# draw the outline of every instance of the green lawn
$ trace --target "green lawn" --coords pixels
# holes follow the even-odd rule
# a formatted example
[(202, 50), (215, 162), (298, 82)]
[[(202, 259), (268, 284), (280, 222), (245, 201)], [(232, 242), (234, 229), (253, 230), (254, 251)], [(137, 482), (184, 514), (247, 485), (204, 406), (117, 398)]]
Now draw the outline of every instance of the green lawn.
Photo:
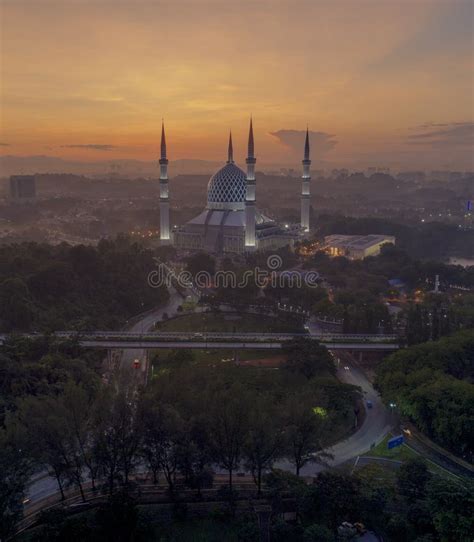
[[(154, 378), (175, 368), (186, 366), (197, 366), (206, 367), (220, 365), (234, 365), (234, 359), (235, 351), (230, 349), (215, 349), (207, 350), (203, 349), (187, 350), (189, 359), (181, 360), (177, 361), (174, 355), (177, 352), (169, 349), (161, 349), (152, 351), (150, 356), (152, 369), (151, 370)], [(238, 359), (241, 361), (270, 358), (273, 356), (281, 355), (281, 350), (238, 350)]]
[(156, 326), (156, 331), (167, 331), (222, 332), (269, 333), (293, 333), (304, 332), (304, 329), (293, 321), (262, 315), (213, 312), (211, 313), (199, 313), (187, 314), (158, 323)]
[[(372, 449), (364, 455), (366, 456), (386, 458), (403, 462), (413, 458), (420, 457), (420, 455), (405, 444), (395, 448), (388, 450), (387, 445), (388, 440), (393, 436), (388, 434), (379, 445)], [(458, 480), (458, 478), (433, 462), (424, 458), (429, 470), (434, 474), (448, 478), (452, 480)]]
[(363, 454), (367, 456), (378, 457), (402, 461), (402, 462), (407, 460), (418, 456), (419, 455), (404, 444), (398, 447), (388, 450), (387, 445), (388, 441), (392, 438), (392, 435), (387, 435), (381, 443), (371, 450), (365, 454)]
[[(201, 313), (185, 314), (176, 318), (161, 322), (156, 327), (157, 331), (232, 332), (270, 333), (289, 332), (304, 332), (294, 323), (286, 320), (263, 315), (247, 314), (243, 315), (213, 312), (214, 313)], [(154, 377), (158, 376), (178, 366), (213, 366), (217, 364), (232, 364), (236, 352), (231, 349), (207, 349), (190, 350), (192, 359), (177, 362), (170, 349), (159, 349), (151, 353), (152, 372)], [(281, 350), (256, 350), (241, 350), (237, 352), (239, 360), (244, 361), (248, 360), (269, 358), (276, 355), (281, 355)]]

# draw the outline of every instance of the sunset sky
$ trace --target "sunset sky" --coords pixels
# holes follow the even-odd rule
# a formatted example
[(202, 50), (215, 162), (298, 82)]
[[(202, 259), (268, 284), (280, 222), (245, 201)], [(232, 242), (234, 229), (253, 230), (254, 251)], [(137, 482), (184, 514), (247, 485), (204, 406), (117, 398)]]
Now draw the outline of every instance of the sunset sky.
[(249, 116), (253, 115), (258, 159), (262, 162), (287, 163), (299, 157), (303, 131), (308, 123), (312, 133), (313, 159), (341, 165), (373, 165), (473, 169), (474, 115), (474, 67), (473, 0), (365, 0), (221, 1), (187, 0), (146, 1), (64, 0), (54, 2), (39, 0), (1, 0), (1, 154), (55, 156), (89, 161), (122, 158), (153, 160), (157, 155), (162, 116), (166, 124), (170, 159), (197, 158), (214, 160), (224, 158), (228, 129), (233, 130), (235, 154), (242, 161)]

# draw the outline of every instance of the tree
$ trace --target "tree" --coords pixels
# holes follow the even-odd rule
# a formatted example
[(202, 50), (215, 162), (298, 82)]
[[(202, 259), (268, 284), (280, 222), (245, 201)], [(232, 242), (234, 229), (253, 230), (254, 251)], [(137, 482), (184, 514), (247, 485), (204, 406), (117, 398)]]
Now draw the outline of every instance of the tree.
[(335, 538), (332, 532), (326, 527), (322, 525), (314, 524), (306, 528), (303, 534), (303, 542), (334, 542)]
[(471, 405), (474, 399), (474, 388), (471, 382), (474, 375), (472, 360), (474, 353), (474, 330), (466, 330), (433, 342), (412, 346), (389, 356), (377, 367), (376, 385), (381, 391), (385, 401), (396, 401), (402, 414), (409, 417), (419, 429), (431, 438), (467, 460), (473, 458), (474, 426), (472, 422)]
[(421, 457), (417, 457), (408, 460), (400, 466), (397, 472), (397, 485), (399, 493), (406, 498), (407, 502), (412, 502), (422, 498), (425, 496), (425, 489), (426, 485), (431, 478), (431, 475), (425, 463)]
[(114, 492), (110, 495), (107, 502), (100, 506), (95, 515), (99, 535), (99, 539), (108, 542), (129, 542), (134, 540), (133, 535), (137, 527), (138, 521), (138, 512), (135, 500), (129, 495), (125, 489)]
[(143, 399), (140, 405), (140, 417), (142, 425), (142, 433), (143, 437), (140, 449), (140, 453), (145, 460), (148, 469), (152, 472), (153, 478), (153, 483), (157, 484), (159, 481), (158, 475), (161, 467), (159, 459), (159, 453), (161, 446), (161, 433), (159, 429), (160, 423), (158, 409), (151, 404), (151, 401), (146, 402)]
[(0, 328), (9, 331), (21, 331), (33, 328), (50, 330), (70, 328), (82, 321), (87, 321), (87, 327), (96, 326), (100, 328), (119, 327), (129, 317), (150, 308), (167, 299), (169, 295), (165, 285), (150, 289), (147, 280), (148, 275), (155, 265), (152, 252), (125, 238), (103, 241), (96, 248), (92, 247), (27, 243), (1, 246), (0, 254)]
[(0, 283), (0, 305), (1, 309), (0, 316), (0, 325), (7, 330), (28, 330), (34, 317), (34, 310), (30, 293), (26, 284), (22, 279), (18, 277), (9, 278)]
[(39, 525), (32, 537), (32, 542), (62, 542), (66, 540), (69, 542), (81, 542), (84, 540), (93, 540), (93, 535), (92, 530), (83, 517), (70, 517), (65, 508), (53, 507), (42, 511), (39, 515), (38, 521)]
[(19, 447), (17, 440), (14, 436), (14, 428), (9, 426), (8, 430), (0, 428), (0, 540), (7, 540), (14, 532), (15, 526), (22, 516), (22, 503), (28, 478), (31, 473), (31, 463), (28, 459), (23, 449)]
[(215, 259), (207, 253), (202, 252), (198, 252), (187, 259), (187, 269), (193, 277), (196, 277), (200, 272), (204, 272), (213, 275), (215, 271)]
[(82, 485), (83, 478), (81, 461), (76, 449), (71, 449), (67, 426), (62, 412), (60, 408), (61, 402), (57, 397), (42, 396), (38, 397), (28, 397), (19, 401), (19, 406), (16, 418), (26, 437), (26, 445), (32, 452), (33, 457), (37, 463), (51, 469), (57, 481), (61, 496), (64, 501), (64, 485), (66, 481), (77, 485), (81, 492), (83, 500), (85, 500)]
[(243, 452), (247, 468), (251, 471), (258, 489), (258, 494), (261, 495), (262, 477), (263, 472), (272, 468), (274, 462), (283, 452), (283, 430), (280, 422), (277, 418), (275, 410), (268, 401), (261, 400), (257, 400), (254, 405), (250, 413), (247, 434), (244, 445)]
[(228, 472), (229, 487), (232, 492), (233, 473), (239, 465), (242, 458), (242, 452), (247, 432), (247, 421), (248, 405), (245, 392), (241, 388), (233, 387), (226, 393), (221, 391), (214, 396), (211, 403), (209, 414), (210, 440), (213, 454), (220, 466)]
[(132, 393), (122, 389), (118, 391), (107, 389), (98, 399), (94, 407), (94, 422), (95, 432), (94, 453), (99, 466), (99, 471), (107, 480), (108, 491), (111, 496), (117, 482), (127, 484), (130, 476), (137, 464), (139, 457), (139, 451), (141, 443), (141, 434), (135, 399), (128, 394)]
[(472, 534), (474, 531), (474, 492), (472, 482), (466, 482), (466, 487), (458, 482), (452, 482), (438, 477), (431, 480), (426, 486), (428, 504), (433, 518), (433, 522), (437, 533), (442, 542), (469, 542), (472, 538)]
[(344, 521), (350, 521), (359, 516), (361, 509), (361, 503), (360, 482), (357, 478), (337, 472), (326, 471), (319, 474), (314, 484), (308, 487), (307, 492), (303, 493), (298, 504), (298, 508), (304, 520), (309, 521), (317, 520), (319, 523), (323, 523), (334, 531)]
[(283, 346), (283, 351), (286, 356), (285, 368), (293, 372), (297, 372), (303, 374), (308, 380), (319, 374), (324, 373), (335, 374), (335, 369), (333, 361), (326, 348), (315, 341), (303, 338), (298, 338), (286, 342)]
[(285, 437), (288, 454), (295, 467), (296, 475), (299, 476), (301, 468), (309, 462), (313, 462), (322, 461), (324, 456), (316, 453), (323, 448), (321, 440), (325, 426), (325, 419), (313, 412), (308, 399), (292, 396), (286, 403), (283, 408), (283, 414), (285, 422)]
[(164, 473), (171, 494), (173, 492), (175, 476), (179, 463), (181, 448), (184, 443), (185, 424), (177, 410), (170, 405), (148, 400), (143, 403), (140, 416), (143, 427), (143, 438), (141, 447), (142, 453), (153, 473), (154, 483), (158, 482), (157, 476), (159, 469)]
[(203, 487), (211, 487), (213, 482), (213, 474), (209, 466), (212, 462), (212, 458), (210, 446), (210, 438), (206, 421), (205, 416), (200, 415), (196, 415), (187, 425), (182, 445), (180, 449), (179, 466), (180, 473), (185, 477), (185, 483), (192, 489), (196, 489), (199, 498)]
[(75, 465), (73, 479), (78, 485), (82, 492), (82, 472), (85, 467), (88, 471), (90, 480), (93, 489), (95, 489), (95, 482), (99, 467), (97, 463), (93, 448), (94, 436), (94, 428), (92, 415), (94, 396), (89, 396), (84, 388), (70, 381), (66, 385), (63, 392), (57, 399), (57, 405), (56, 410), (60, 414), (64, 421), (64, 436), (66, 448), (66, 454), (68, 457), (68, 465)]

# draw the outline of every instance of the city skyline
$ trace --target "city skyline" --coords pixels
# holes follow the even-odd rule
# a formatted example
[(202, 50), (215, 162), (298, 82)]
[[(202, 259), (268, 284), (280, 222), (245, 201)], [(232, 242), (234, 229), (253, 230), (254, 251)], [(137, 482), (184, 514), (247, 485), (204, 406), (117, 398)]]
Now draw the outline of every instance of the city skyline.
[(352, 10), (353, 2), (296, 2), (255, 2), (230, 5), (214, 2), (151, 3), (142, 1), (113, 3), (72, 1), (62, 2), (4, 2), (2, 6), (2, 116), (0, 142), (2, 155), (45, 155), (84, 161), (127, 159), (157, 160), (162, 117), (166, 117), (170, 160), (189, 159), (221, 160), (226, 132), (232, 128), (237, 162), (244, 163), (247, 120), (253, 113), (260, 163), (297, 164), (308, 123), (315, 166), (322, 162), (357, 167), (369, 165), (471, 169), (474, 132), (472, 92), (473, 42), (472, 19), (473, 4), (468, 1), (380, 2), (362, 1)]

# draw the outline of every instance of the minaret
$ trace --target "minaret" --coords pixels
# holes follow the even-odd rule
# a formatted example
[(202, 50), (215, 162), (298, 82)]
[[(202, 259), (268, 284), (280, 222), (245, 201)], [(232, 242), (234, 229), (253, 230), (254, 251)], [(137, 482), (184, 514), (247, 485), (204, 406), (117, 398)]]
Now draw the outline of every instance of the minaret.
[(254, 154), (254, 143), (253, 134), (252, 119), (250, 119), (250, 123), (248, 143), (248, 156), (246, 160), (247, 167), (246, 184), (245, 213), (245, 220), (246, 224), (245, 231), (245, 251), (251, 251), (255, 250), (256, 246), (255, 221), (255, 204), (256, 196), (255, 173), (255, 166), (256, 160)]
[(232, 137), (231, 130), (229, 135), (228, 154), (228, 158), (227, 163), (234, 163), (233, 156), (233, 152)]
[(309, 135), (308, 129), (307, 127), (304, 151), (304, 158), (302, 162), (303, 166), (301, 201), (301, 228), (306, 233), (310, 231), (310, 182), (311, 178), (310, 173), (310, 168), (311, 162), (310, 158)]
[(166, 149), (166, 143), (164, 126), (164, 122), (162, 122), (161, 147), (161, 153), (159, 162), (160, 166), (160, 240), (162, 245), (170, 244), (170, 233), (169, 210), (169, 199), (168, 176), (167, 172), (168, 164)]

